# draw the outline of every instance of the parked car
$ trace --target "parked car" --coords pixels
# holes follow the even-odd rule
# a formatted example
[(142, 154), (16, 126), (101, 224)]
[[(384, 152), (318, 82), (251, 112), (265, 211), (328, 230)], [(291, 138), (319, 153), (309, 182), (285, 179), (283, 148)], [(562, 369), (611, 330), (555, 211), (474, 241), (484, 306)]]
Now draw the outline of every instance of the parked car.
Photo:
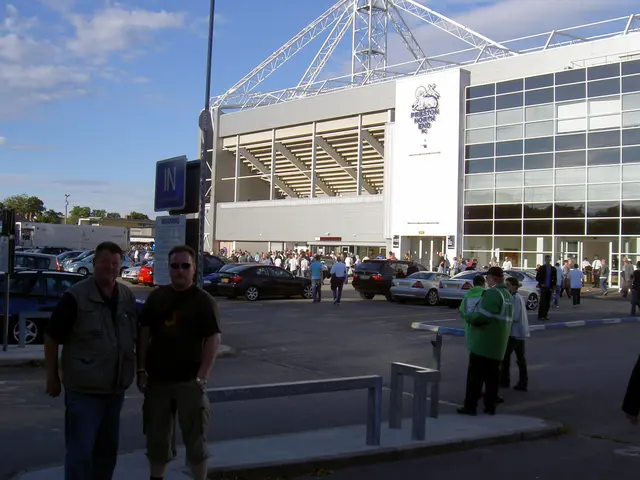
[(150, 261), (145, 261), (141, 262), (135, 263), (133, 265), (123, 270), (121, 275), (122, 279), (134, 284), (138, 284), (138, 278), (141, 267), (147, 265)]
[(69, 264), (73, 263), (73, 262), (82, 260), (91, 255), (96, 251), (94, 250), (86, 250), (76, 256), (70, 256), (63, 260), (62, 267), (66, 270)]
[(78, 257), (79, 256), (86, 251), (82, 250), (70, 250), (65, 252), (64, 252), (57, 255), (58, 263), (59, 261), (60, 265), (64, 266), (64, 264), (67, 259), (71, 260)]
[(138, 274), (138, 283), (142, 285), (152, 287), (154, 286), (153, 269), (154, 261), (150, 261), (140, 267)]
[(384, 295), (389, 301), (393, 301), (393, 297), (390, 292), (392, 281), (397, 278), (404, 278), (416, 272), (423, 272), (428, 270), (425, 267), (414, 262), (401, 260), (375, 259), (363, 262), (356, 266), (353, 277), (352, 285), (363, 299), (372, 299), (377, 295)]
[(233, 263), (225, 264), (217, 271), (203, 276), (203, 289), (209, 293), (213, 295), (218, 294), (218, 290), (217, 286), (220, 273), (229, 270), (234, 267), (239, 266), (245, 264)]
[(255, 301), (261, 298), (277, 296), (289, 297), (298, 296), (308, 299), (312, 298), (311, 279), (299, 277), (293, 275), (282, 268), (269, 265), (251, 264), (241, 264), (219, 272), (217, 287), (219, 294), (232, 298), (243, 296), (250, 301)]
[[(478, 275), (486, 276), (488, 271), (473, 271), (469, 272), (465, 271), (451, 278), (441, 280), (439, 284), (438, 293), (440, 299), (445, 301), (451, 308), (457, 308), (460, 304), (465, 295), (473, 286), (473, 279)], [(525, 271), (516, 271), (510, 270), (504, 272), (505, 278), (509, 277), (513, 277), (517, 279), (521, 285), (518, 291), (525, 299), (528, 310), (534, 310), (538, 308), (539, 298), (540, 297), (535, 277)]]
[(20, 251), (15, 253), (15, 268), (18, 269), (41, 270), (54, 270), (52, 271), (62, 270), (61, 266), (56, 256), (31, 252)]
[(433, 272), (416, 272), (404, 278), (397, 278), (392, 281), (390, 293), (395, 301), (402, 302), (408, 300), (420, 300), (430, 306), (436, 306), (441, 302), (438, 293), (439, 282), (450, 277), (445, 274)]
[(35, 253), (40, 253), (49, 255), (53, 255), (57, 256), (61, 254), (71, 250), (70, 248), (62, 247), (44, 247), (40, 248), (36, 248), (32, 251)]
[[(33, 313), (35, 318), (26, 318), (26, 330), (25, 343), (29, 344), (36, 343), (43, 343), (43, 333), (48, 320), (47, 316), (43, 317), (37, 314), (52, 312), (63, 293), (69, 288), (86, 277), (73, 273), (50, 271), (19, 270), (12, 275), (10, 283), (9, 321), (10, 343), (18, 344), (19, 338), (19, 328), (18, 317), (20, 313)], [(6, 278), (4, 273), (0, 273), (0, 291), (4, 291)], [(0, 319), (4, 310), (4, 296), (0, 296)]]
[[(94, 253), (80, 258), (75, 259), (65, 267), (65, 271), (78, 273), (86, 276), (94, 273)], [(127, 254), (123, 254), (121, 259), (120, 276), (128, 268), (133, 265), (133, 261)]]

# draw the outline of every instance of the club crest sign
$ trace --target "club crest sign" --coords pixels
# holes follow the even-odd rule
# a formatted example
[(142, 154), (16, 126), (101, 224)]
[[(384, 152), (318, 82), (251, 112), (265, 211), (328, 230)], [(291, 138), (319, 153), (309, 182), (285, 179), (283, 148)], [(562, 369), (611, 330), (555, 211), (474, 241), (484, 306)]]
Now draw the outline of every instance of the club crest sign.
[(431, 84), (427, 87), (421, 86), (416, 89), (415, 95), (416, 99), (413, 103), (411, 117), (423, 135), (423, 147), (427, 148), (426, 136), (439, 114), (439, 103), (440, 95), (436, 89), (436, 84)]

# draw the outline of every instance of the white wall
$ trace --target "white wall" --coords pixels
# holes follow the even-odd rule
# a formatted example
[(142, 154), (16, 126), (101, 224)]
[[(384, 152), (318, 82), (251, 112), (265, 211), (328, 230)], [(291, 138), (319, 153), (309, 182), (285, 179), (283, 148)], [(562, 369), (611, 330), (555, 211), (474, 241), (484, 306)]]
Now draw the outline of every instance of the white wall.
[[(392, 235), (409, 236), (456, 236), (457, 244), (460, 244), (459, 189), (463, 156), (461, 127), (462, 128), (464, 88), (468, 82), (468, 73), (457, 68), (448, 71), (430, 75), (424, 75), (398, 81), (396, 89), (396, 110), (393, 143), (393, 154), (389, 160), (391, 215), (389, 223)], [(434, 85), (439, 95), (439, 111), (427, 133), (423, 134), (412, 116), (417, 89)], [(447, 252), (450, 258), (455, 257), (455, 247)]]

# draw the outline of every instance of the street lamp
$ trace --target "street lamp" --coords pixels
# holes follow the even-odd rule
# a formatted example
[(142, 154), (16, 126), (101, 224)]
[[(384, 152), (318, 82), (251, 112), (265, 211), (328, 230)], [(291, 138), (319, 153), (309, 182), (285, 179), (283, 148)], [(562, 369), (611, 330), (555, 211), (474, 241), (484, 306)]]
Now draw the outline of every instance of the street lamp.
[(69, 200), (68, 200), (71, 195), (69, 194), (65, 194), (65, 222), (63, 223), (67, 224), (68, 214), (68, 210)]

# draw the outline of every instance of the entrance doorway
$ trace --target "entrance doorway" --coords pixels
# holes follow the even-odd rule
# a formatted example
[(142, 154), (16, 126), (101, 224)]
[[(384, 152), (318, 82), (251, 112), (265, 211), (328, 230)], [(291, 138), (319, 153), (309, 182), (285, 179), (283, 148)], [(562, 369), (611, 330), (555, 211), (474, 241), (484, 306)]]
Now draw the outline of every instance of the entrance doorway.
[(408, 252), (410, 259), (422, 265), (431, 271), (438, 268), (438, 253), (443, 252), (446, 254), (447, 243), (446, 245), (446, 237), (442, 236), (431, 237), (423, 236), (418, 237), (401, 237), (401, 246), (405, 248), (395, 256), (404, 259)]
[(608, 238), (589, 237), (578, 240), (562, 238), (558, 238), (558, 242), (556, 246), (556, 252), (557, 260), (562, 264), (563, 260), (571, 259), (574, 264), (582, 265), (582, 261), (586, 258), (592, 264), (596, 255), (601, 260), (605, 260), (609, 266), (610, 270), (608, 281), (608, 285), (617, 285), (617, 263), (618, 258), (614, 253), (615, 249), (613, 245), (617, 245), (618, 239)]

